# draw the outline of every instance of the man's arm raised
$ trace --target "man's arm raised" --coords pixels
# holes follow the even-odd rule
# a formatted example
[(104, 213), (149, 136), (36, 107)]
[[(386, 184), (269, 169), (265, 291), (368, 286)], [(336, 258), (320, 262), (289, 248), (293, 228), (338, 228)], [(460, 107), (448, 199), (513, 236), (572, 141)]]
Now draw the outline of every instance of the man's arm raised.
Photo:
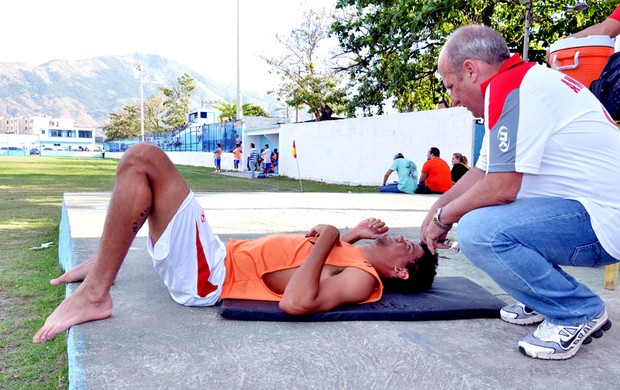
[(321, 274), (326, 260), (334, 245), (340, 245), (340, 235), (338, 229), (330, 225), (318, 225), (311, 230), (309, 236), (318, 238), (306, 260), (295, 272), (289, 281), (286, 287), (279, 305), (280, 309), (289, 314), (298, 315), (327, 311), (344, 304), (361, 302), (369, 297), (372, 292), (376, 282), (371, 275), (361, 270), (348, 268), (336, 275), (321, 279)]
[(368, 218), (363, 220), (353, 228), (341, 234), (341, 241), (353, 244), (362, 239), (375, 239), (380, 235), (385, 233), (390, 229), (382, 220), (375, 218)]

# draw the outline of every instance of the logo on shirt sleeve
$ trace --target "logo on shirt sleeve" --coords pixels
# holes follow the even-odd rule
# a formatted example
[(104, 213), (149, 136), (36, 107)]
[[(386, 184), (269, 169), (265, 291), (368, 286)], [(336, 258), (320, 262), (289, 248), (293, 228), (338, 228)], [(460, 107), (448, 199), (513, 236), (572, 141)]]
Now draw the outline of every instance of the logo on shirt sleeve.
[(508, 130), (506, 126), (501, 126), (498, 131), (497, 136), (499, 150), (504, 153), (508, 151), (510, 147), (510, 139)]

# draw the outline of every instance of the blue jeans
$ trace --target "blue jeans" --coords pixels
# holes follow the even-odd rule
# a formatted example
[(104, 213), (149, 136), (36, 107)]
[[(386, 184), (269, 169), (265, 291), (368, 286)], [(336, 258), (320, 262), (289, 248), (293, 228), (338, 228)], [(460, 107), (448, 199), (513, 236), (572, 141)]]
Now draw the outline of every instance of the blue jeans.
[(379, 187), (379, 192), (390, 193), (401, 193), (401, 192), (398, 188), (398, 184), (396, 183), (392, 183), (394, 184), (390, 184), (383, 186)]
[(498, 285), (517, 300), (546, 317), (551, 323), (559, 325), (575, 325), (584, 323), (594, 318), (604, 307), (603, 301), (587, 287), (562, 270), (560, 266), (577, 266), (592, 267), (608, 265), (619, 261), (609, 255), (601, 246), (591, 226), (590, 218), (584, 207), (577, 201), (555, 198), (519, 199), (509, 204), (476, 209), (463, 216), (458, 224), (458, 239), (461, 250), (474, 264), (489, 274)]
[(257, 162), (255, 161), (250, 160), (249, 162), (249, 166), (251, 174), (251, 178), (254, 179), (256, 174), (255, 173), (256, 168), (257, 166)]
[(418, 186), (414, 193), (423, 194), (443, 194), (443, 192), (437, 192), (433, 191), (425, 185), (426, 184), (422, 182), (417, 184), (419, 185)]

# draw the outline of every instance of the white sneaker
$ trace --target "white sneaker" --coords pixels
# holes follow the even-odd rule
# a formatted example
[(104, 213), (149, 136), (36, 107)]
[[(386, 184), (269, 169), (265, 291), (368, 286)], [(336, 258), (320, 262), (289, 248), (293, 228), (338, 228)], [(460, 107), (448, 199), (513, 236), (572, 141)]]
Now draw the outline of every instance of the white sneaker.
[(505, 321), (509, 323), (520, 325), (529, 325), (541, 322), (544, 320), (544, 315), (538, 313), (530, 309), (522, 303), (518, 302), (517, 303), (503, 307), (500, 311), (500, 318)]
[(601, 313), (588, 323), (575, 326), (567, 326), (555, 325), (545, 320), (542, 324), (540, 324), (534, 333), (527, 336), (518, 342), (519, 351), (525, 355), (535, 358), (554, 360), (559, 360), (568, 359), (574, 356), (577, 352), (582, 344), (589, 344), (593, 338), (600, 338), (604, 332), (610, 329), (612, 325), (604, 308)]

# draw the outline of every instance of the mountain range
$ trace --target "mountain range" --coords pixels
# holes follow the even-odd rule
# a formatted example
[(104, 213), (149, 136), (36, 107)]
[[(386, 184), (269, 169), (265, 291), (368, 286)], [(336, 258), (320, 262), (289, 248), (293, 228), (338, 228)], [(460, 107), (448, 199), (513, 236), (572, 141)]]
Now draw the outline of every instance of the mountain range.
[[(178, 84), (176, 79), (187, 73), (196, 80), (196, 89), (192, 95), (190, 108), (199, 108), (206, 102), (224, 101), (231, 104), (236, 98), (236, 87), (216, 82), (183, 65), (158, 55), (136, 53), (125, 56), (102, 56), (81, 60), (53, 60), (37, 66), (21, 63), (0, 63), (0, 117), (30, 115), (47, 115), (53, 117), (73, 118), (78, 126), (97, 127), (104, 125), (108, 119), (110, 113), (121, 110), (125, 105), (140, 103), (140, 76), (137, 67), (139, 63), (143, 65), (143, 87), (145, 100), (159, 91), (160, 87), (172, 88)], [(282, 106), (273, 96), (243, 90), (243, 102), (257, 104), (275, 115)]]

